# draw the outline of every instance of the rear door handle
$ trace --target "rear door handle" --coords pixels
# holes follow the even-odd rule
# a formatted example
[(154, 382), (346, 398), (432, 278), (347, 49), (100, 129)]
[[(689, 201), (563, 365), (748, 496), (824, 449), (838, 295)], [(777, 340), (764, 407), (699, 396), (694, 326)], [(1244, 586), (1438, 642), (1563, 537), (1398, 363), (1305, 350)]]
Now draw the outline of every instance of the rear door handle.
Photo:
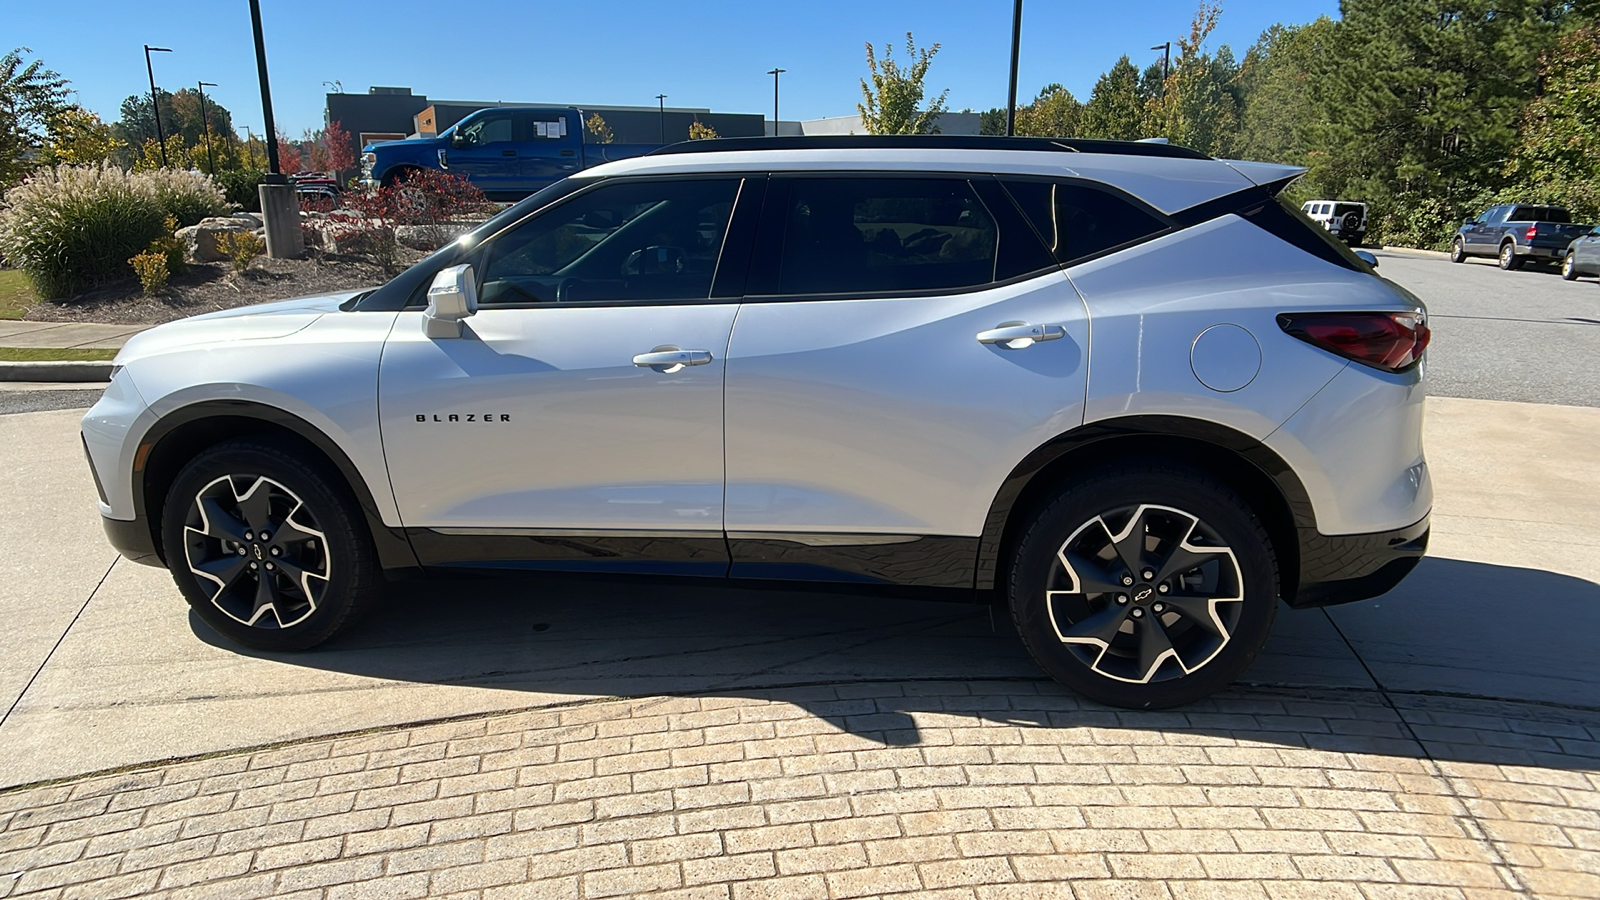
[(701, 350), (658, 349), (634, 356), (632, 362), (637, 367), (650, 368), (669, 374), (679, 371), (684, 367), (709, 364), (712, 360), (711, 351)]
[(975, 336), (979, 342), (985, 344), (1000, 344), (1010, 349), (1022, 349), (1039, 342), (1056, 340), (1065, 336), (1064, 327), (1057, 325), (1045, 325), (1016, 322), (1008, 322), (989, 330), (980, 332)]
[(506, 150), (502, 150), (502, 156), (507, 157), (513, 157), (517, 156), (517, 151), (508, 149)]

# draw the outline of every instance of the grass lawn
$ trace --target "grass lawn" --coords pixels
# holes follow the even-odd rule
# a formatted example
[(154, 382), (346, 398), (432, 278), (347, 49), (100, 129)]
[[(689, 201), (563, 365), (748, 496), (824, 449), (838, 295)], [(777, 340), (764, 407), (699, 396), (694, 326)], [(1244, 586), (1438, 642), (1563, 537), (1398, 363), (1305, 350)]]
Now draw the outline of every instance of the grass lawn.
[(12, 269), (0, 270), (0, 319), (20, 319), (30, 307), (36, 304), (37, 299), (32, 288), (21, 271)]
[(74, 349), (48, 348), (12, 348), (0, 347), (0, 362), (72, 361), (110, 361), (117, 353), (116, 349), (98, 348)]

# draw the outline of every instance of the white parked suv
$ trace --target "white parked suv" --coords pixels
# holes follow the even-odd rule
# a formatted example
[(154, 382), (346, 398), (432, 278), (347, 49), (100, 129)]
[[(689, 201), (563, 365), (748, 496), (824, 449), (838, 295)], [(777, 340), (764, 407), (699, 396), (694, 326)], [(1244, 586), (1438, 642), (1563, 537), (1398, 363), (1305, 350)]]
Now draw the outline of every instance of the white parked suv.
[(742, 139), (699, 142), (592, 169), (529, 197), (377, 289), (203, 315), (141, 333), (120, 352), (110, 388), (82, 422), (109, 539), (129, 559), (168, 567), (199, 618), (239, 644), (283, 651), (323, 642), (377, 601), (386, 574), (491, 567), (930, 588), (1006, 606), (1033, 657), (1059, 681), (1099, 701), (1138, 708), (1181, 704), (1227, 686), (1262, 649), (1279, 603), (1305, 608), (1372, 597), (1394, 587), (1424, 554), (1432, 493), (1421, 442), (1425, 308), (1276, 196), (1301, 170), (1209, 159), (1179, 147), (1137, 143), (934, 136)]
[(1301, 209), (1308, 217), (1333, 235), (1353, 246), (1359, 245), (1364, 239), (1367, 231), (1367, 207), (1365, 203), (1351, 201), (1313, 200), (1302, 204)]

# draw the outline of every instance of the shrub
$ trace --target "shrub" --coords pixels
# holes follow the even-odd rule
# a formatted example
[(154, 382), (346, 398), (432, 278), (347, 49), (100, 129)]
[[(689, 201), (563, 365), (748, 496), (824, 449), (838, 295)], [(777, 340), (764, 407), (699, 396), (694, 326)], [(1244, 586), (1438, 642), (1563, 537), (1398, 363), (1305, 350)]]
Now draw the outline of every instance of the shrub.
[(259, 212), (260, 207), (258, 187), (264, 182), (265, 172), (255, 169), (237, 169), (217, 173), (214, 178), (228, 203), (235, 205), (246, 211)]
[(216, 240), (219, 249), (229, 257), (234, 273), (243, 273), (253, 260), (264, 253), (266, 249), (264, 241), (252, 232), (232, 232), (218, 235)]
[(172, 214), (164, 218), (162, 236), (154, 239), (146, 252), (156, 252), (165, 256), (167, 273), (176, 275), (186, 270), (186, 259), (187, 247), (185, 241), (176, 237), (175, 233), (179, 226)]
[(100, 284), (125, 278), (131, 274), (129, 258), (144, 251), (164, 233), (164, 210), (142, 175), (132, 175), (112, 166), (64, 166), (38, 171), (31, 178), (6, 193), (4, 207), (0, 209), (0, 251), (15, 267), (22, 269), (42, 298), (66, 297)]
[(169, 276), (168, 263), (166, 254), (152, 249), (131, 257), (129, 261), (140, 281), (144, 294), (149, 297), (158, 294), (165, 288)]
[(164, 212), (176, 219), (180, 227), (193, 225), (208, 217), (226, 215), (230, 209), (223, 193), (208, 175), (201, 172), (171, 169), (161, 169), (140, 174)]
[(392, 185), (368, 191), (353, 191), (343, 196), (343, 207), (329, 214), (328, 220), (334, 240), (341, 246), (362, 246), (388, 273), (397, 269), (399, 260), (398, 227), (403, 225), (422, 226), (429, 240), (438, 245), (450, 240), (463, 229), (462, 222), (481, 216), (489, 205), (483, 194), (464, 178), (431, 169), (414, 171)]

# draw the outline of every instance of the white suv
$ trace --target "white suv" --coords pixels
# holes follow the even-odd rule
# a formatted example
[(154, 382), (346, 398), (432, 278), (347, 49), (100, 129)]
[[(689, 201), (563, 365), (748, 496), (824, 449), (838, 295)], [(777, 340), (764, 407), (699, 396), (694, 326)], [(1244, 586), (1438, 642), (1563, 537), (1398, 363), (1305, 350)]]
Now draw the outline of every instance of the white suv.
[(1183, 148), (1133, 142), (937, 137), (745, 139), (698, 142), (589, 170), (530, 197), (375, 290), (210, 314), (156, 328), (130, 340), (83, 430), (111, 543), (131, 559), (168, 567), (198, 616), (248, 647), (297, 650), (327, 639), (377, 600), (386, 573), (474, 568), (583, 571), (933, 588), (1007, 606), (1030, 652), (1058, 680), (1102, 702), (1145, 708), (1185, 703), (1227, 685), (1263, 647), (1279, 600), (1298, 608), (1363, 599), (1388, 591), (1415, 565), (1425, 548), (1432, 492), (1421, 446), (1425, 309), (1275, 197), (1300, 169), (1208, 159)]
[(1302, 204), (1301, 209), (1306, 216), (1335, 236), (1353, 246), (1361, 244), (1367, 232), (1367, 207), (1365, 203), (1351, 201), (1313, 200)]

